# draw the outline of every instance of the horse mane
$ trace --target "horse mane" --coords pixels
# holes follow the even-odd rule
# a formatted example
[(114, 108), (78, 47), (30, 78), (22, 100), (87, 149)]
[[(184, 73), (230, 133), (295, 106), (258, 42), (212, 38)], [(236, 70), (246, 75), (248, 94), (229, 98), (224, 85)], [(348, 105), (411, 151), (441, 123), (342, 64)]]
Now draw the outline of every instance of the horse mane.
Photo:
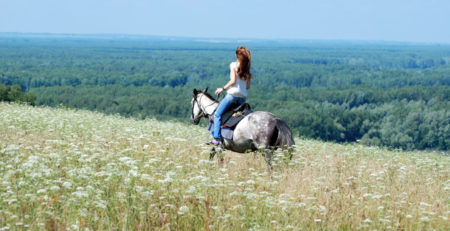
[(217, 100), (211, 95), (207, 92), (201, 92), (210, 99), (215, 102), (220, 102)]

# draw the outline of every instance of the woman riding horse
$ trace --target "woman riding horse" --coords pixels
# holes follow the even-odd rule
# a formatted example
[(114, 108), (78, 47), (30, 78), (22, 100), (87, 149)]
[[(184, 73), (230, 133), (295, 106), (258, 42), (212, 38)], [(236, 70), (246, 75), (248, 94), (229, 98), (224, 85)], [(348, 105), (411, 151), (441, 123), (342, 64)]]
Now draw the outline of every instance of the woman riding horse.
[(214, 117), (214, 127), (211, 134), (214, 139), (212, 141), (208, 141), (207, 144), (220, 145), (221, 135), (221, 117), (226, 110), (232, 105), (237, 103), (238, 105), (245, 103), (247, 95), (247, 91), (250, 87), (250, 83), (252, 79), (252, 74), (250, 73), (251, 59), (251, 52), (246, 48), (240, 45), (235, 52), (237, 60), (230, 64), (230, 79), (228, 83), (221, 88), (216, 88), (215, 94), (219, 95), (221, 93), (225, 90), (227, 90), (227, 94), (221, 102), (215, 112)]

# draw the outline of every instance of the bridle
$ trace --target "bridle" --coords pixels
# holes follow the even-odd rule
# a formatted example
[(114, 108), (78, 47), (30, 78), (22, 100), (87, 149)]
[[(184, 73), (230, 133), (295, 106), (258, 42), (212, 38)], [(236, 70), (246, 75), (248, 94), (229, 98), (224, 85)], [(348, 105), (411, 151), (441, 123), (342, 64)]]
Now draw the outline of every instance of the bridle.
[(203, 105), (198, 102), (201, 101), (202, 97), (205, 96), (204, 93), (201, 93), (200, 98), (201, 99), (197, 100), (197, 95), (194, 95), (194, 103), (196, 103), (198, 107), (199, 107), (201, 111), (198, 115), (194, 117), (194, 105), (192, 106), (191, 113), (191, 117), (194, 119), (192, 120), (194, 123), (198, 123), (201, 118), (204, 117), (208, 118), (208, 114), (205, 113), (207, 107), (211, 106), (217, 102), (215, 102), (213, 101), (212, 103), (204, 107), (202, 107)]

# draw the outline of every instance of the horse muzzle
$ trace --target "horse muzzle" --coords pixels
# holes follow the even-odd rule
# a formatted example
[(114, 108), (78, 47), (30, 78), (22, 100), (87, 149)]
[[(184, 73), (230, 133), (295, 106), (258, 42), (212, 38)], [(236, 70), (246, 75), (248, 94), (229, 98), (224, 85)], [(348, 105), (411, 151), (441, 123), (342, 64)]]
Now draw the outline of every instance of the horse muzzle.
[(191, 123), (195, 125), (198, 125), (200, 121), (200, 119), (201, 117), (197, 119), (191, 119)]
[(202, 112), (196, 116), (195, 117), (191, 116), (191, 121), (194, 125), (198, 125), (201, 119), (201, 118), (205, 116), (204, 112)]
[(197, 121), (191, 120), (191, 123), (195, 125), (198, 125), (199, 123), (199, 121)]

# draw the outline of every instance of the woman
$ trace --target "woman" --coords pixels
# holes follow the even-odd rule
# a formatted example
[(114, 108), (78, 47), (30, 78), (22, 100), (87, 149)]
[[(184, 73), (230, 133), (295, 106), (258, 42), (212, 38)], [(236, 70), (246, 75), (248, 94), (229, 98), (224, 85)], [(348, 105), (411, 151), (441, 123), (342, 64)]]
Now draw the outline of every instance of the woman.
[(214, 117), (214, 128), (211, 133), (214, 139), (214, 140), (207, 142), (209, 144), (219, 145), (221, 138), (221, 116), (232, 104), (236, 103), (241, 104), (245, 103), (247, 95), (247, 91), (250, 87), (250, 83), (252, 79), (252, 74), (250, 73), (251, 59), (251, 52), (246, 48), (241, 46), (236, 49), (236, 58), (238, 59), (230, 64), (230, 80), (225, 86), (216, 89), (215, 94), (219, 95), (221, 93), (227, 89), (227, 94), (224, 98), (220, 103), (215, 112)]

